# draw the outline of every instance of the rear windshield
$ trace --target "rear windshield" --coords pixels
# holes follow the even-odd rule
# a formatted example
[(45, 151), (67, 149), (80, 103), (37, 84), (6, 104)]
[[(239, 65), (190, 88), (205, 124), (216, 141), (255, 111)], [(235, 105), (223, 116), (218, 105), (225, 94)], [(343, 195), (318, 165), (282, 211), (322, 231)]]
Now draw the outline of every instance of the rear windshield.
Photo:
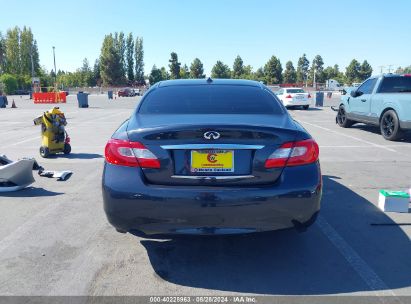
[(287, 93), (305, 93), (303, 89), (287, 89)]
[(403, 76), (399, 76), (401, 77), (388, 77), (384, 78), (380, 87), (379, 90), (380, 93), (396, 93), (407, 92), (411, 92), (411, 77)]
[(275, 97), (261, 88), (248, 86), (206, 85), (193, 86), (172, 86), (155, 89), (144, 98), (138, 112), (141, 114), (279, 114), (283, 113), (281, 107)]

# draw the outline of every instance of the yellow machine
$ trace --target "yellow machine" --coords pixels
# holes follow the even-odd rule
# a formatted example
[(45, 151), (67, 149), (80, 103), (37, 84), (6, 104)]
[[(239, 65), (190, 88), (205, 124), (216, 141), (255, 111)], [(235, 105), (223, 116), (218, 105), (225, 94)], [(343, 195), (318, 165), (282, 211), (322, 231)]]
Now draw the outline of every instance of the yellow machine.
[(63, 112), (59, 110), (58, 106), (46, 112), (41, 116), (33, 120), (35, 125), (41, 125), (42, 142), (42, 146), (40, 148), (40, 154), (43, 158), (47, 158), (51, 154), (61, 153), (68, 154), (71, 152), (70, 139), (65, 129), (67, 122)]

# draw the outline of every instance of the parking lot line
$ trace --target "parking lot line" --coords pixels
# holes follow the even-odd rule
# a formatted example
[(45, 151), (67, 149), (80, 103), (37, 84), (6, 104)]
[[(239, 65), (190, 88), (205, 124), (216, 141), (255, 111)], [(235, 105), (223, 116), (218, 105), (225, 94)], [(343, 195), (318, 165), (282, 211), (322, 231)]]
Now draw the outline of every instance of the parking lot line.
[(334, 130), (311, 123), (305, 121), (299, 120), (298, 121), (300, 122), (326, 131), (342, 136), (349, 138), (365, 143), (374, 147), (380, 148), (391, 152), (394, 152), (399, 153), (395, 150), (382, 145), (376, 144), (372, 142), (358, 138), (354, 136), (348, 135)]
[[(321, 215), (317, 219), (316, 224), (322, 232), (328, 239), (338, 250), (352, 268), (362, 279), (372, 291), (374, 291), (375, 295), (380, 297), (387, 296), (395, 296), (395, 294), (385, 283), (378, 275), (360, 256), (337, 232)], [(383, 299), (380, 300), (384, 303)], [(399, 300), (398, 303), (402, 303)]]
[[(13, 143), (2, 147), (4, 148), (8, 148), (10, 147), (19, 145), (30, 141), (37, 140), (42, 137), (40, 136), (34, 136), (36, 137), (32, 137)], [(124, 112), (126, 111), (122, 111), (120, 112), (108, 115), (94, 119), (94, 121), (97, 121), (103, 119), (109, 118), (122, 114), (128, 113), (130, 111)], [(87, 123), (85, 122), (80, 122), (76, 124), (75, 123), (75, 127), (79, 127), (77, 126)], [(74, 126), (64, 129), (67, 130), (65, 131), (73, 129)]]

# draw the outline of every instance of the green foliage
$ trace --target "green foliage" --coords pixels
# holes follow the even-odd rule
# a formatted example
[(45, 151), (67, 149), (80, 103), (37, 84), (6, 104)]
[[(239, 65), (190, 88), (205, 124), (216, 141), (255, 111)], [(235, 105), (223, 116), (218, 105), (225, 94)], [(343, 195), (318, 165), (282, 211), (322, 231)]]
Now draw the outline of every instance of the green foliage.
[(223, 78), (227, 79), (231, 77), (231, 72), (229, 67), (222, 62), (221, 61), (217, 61), (217, 62), (213, 67), (211, 73), (211, 77), (214, 78)]
[(199, 58), (195, 58), (191, 64), (190, 67), (190, 78), (196, 79), (205, 78), (203, 65)]
[(361, 67), (359, 62), (355, 59), (354, 58), (346, 69), (346, 73), (345, 74), (347, 83), (351, 85), (354, 82), (361, 82), (361, 78), (360, 71)]
[(163, 80), (162, 73), (160, 69), (159, 69), (154, 65), (150, 73), (149, 77), (149, 81), (150, 85), (153, 85), (158, 82), (162, 80)]
[(4, 38), (2, 33), (0, 31), (0, 74), (4, 73), (6, 68), (6, 42), (5, 38)]
[(126, 62), (127, 78), (130, 83), (134, 82), (134, 41), (132, 33), (129, 33), (129, 34), (126, 41)]
[(261, 66), (260, 68), (258, 68), (256, 72), (254, 74), (254, 80), (259, 81), (261, 81), (265, 83), (266, 85), (266, 79), (265, 75), (264, 70)]
[(93, 79), (91, 85), (93, 86), (97, 85), (100, 86), (102, 81), (101, 79), (100, 72), (100, 63), (99, 59), (96, 59), (93, 68)]
[(103, 84), (106, 85), (115, 85), (122, 84), (124, 79), (123, 71), (121, 66), (121, 62), (120, 55), (118, 51), (118, 47), (116, 46), (116, 42), (112, 34), (110, 34), (105, 36), (101, 50), (100, 61), (100, 72)]
[(322, 57), (319, 55), (318, 55), (313, 59), (312, 64), (310, 71), (310, 80), (313, 81), (314, 81), (314, 72), (315, 74), (315, 82), (318, 83), (324, 83), (325, 81), (324, 66), (323, 68), (324, 64)]
[(181, 64), (182, 63), (178, 62), (178, 56), (175, 52), (171, 52), (171, 57), (169, 61), (170, 62), (169, 66), (170, 74), (171, 79), (179, 79), (180, 77), (180, 68)]
[(140, 84), (144, 84), (145, 83), (144, 74), (144, 57), (143, 42), (143, 38), (139, 37), (136, 37), (135, 46), (135, 50), (134, 54), (135, 58), (135, 81)]
[(14, 75), (8, 74), (7, 73), (0, 76), (0, 83), (2, 83), (4, 87), (4, 92), (7, 94), (12, 94), (18, 87), (18, 83), (17, 79)]
[(267, 84), (278, 84), (282, 82), (282, 66), (280, 61), (277, 57), (273, 55), (267, 63), (265, 64), (264, 69), (265, 79)]
[(242, 77), (244, 73), (244, 67), (242, 58), (238, 55), (237, 56), (234, 61), (232, 74), (232, 78), (237, 79), (242, 78)]
[(181, 79), (188, 79), (190, 75), (190, 73), (187, 65), (185, 63), (184, 65), (180, 70), (180, 75), (179, 75)]
[(286, 67), (283, 75), (283, 79), (284, 83), (295, 83), (297, 78), (297, 74), (294, 67), (292, 62), (290, 61), (289, 60), (286, 64)]
[(359, 74), (360, 74), (360, 78), (361, 82), (369, 78), (372, 74), (373, 70), (371, 66), (367, 61), (368, 60), (364, 60), (360, 67)]
[(409, 74), (411, 73), (411, 66), (406, 67), (404, 68), (404, 72), (402, 73)]
[(162, 80), (168, 80), (170, 79), (170, 75), (167, 71), (165, 67), (161, 67), (160, 71), (161, 69)]
[(307, 59), (306, 54), (303, 54), (303, 56), (299, 58), (297, 66), (296, 77), (296, 81), (300, 83), (300, 82), (304, 82), (307, 81), (308, 77), (309, 64), (309, 60)]

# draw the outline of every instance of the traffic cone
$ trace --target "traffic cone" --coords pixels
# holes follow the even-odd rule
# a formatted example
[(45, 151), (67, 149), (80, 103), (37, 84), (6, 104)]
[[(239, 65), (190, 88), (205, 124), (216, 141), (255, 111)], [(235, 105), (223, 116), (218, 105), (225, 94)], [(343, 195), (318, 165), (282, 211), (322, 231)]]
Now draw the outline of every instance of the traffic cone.
[(13, 99), (11, 108), (17, 108), (16, 104), (15, 103), (14, 99)]

